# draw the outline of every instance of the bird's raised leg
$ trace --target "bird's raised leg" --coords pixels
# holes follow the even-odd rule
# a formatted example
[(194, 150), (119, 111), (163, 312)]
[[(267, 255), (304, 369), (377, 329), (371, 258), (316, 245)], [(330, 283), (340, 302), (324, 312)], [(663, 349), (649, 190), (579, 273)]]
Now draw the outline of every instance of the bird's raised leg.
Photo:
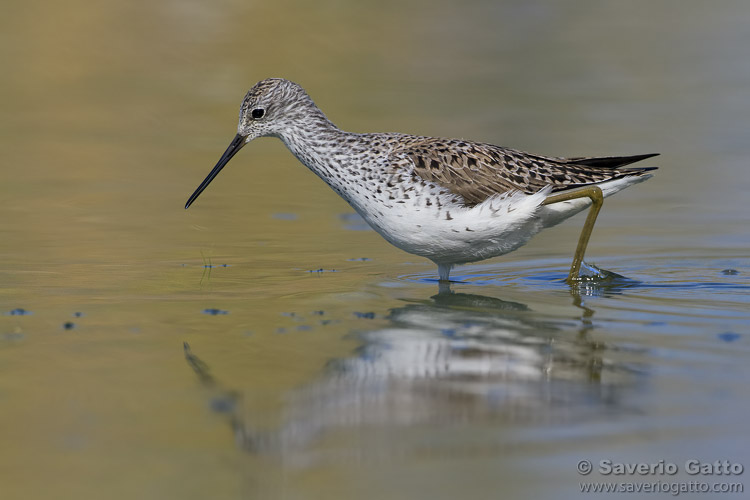
[(599, 212), (603, 203), (603, 194), (601, 189), (596, 185), (584, 187), (558, 194), (548, 196), (542, 204), (545, 205), (582, 198), (589, 198), (593, 201), (582, 230), (571, 266), (569, 275), (566, 281), (571, 283), (579, 279), (579, 272), (590, 237), (592, 231)]

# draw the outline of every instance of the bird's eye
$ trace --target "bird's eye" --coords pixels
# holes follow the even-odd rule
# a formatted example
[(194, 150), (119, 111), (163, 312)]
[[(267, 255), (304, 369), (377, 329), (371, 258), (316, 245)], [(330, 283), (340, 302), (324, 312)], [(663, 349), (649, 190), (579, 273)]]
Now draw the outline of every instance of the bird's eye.
[(261, 108), (257, 108), (252, 110), (251, 115), (253, 119), (259, 119), (263, 117), (265, 113), (265, 110)]

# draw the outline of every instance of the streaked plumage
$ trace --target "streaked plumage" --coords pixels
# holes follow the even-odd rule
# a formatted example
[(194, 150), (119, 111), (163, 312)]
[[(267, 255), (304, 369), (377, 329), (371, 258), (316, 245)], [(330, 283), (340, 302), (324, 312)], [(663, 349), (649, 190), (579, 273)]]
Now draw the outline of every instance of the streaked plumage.
[(447, 280), (451, 266), (508, 253), (526, 243), (534, 234), (571, 216), (590, 205), (590, 200), (581, 198), (546, 204), (549, 193), (565, 193), (587, 186), (598, 185), (605, 196), (648, 178), (653, 167), (629, 168), (625, 166), (656, 155), (620, 157), (556, 158), (539, 156), (507, 148), (464, 140), (435, 138), (393, 133), (358, 134), (342, 131), (330, 122), (299, 85), (283, 79), (267, 79), (256, 84), (246, 95), (241, 106), (238, 133), (214, 169), (188, 200), (186, 208), (190, 205), (238, 150), (253, 139), (264, 136), (278, 136), (297, 158), (333, 188), (377, 231), (390, 242), (405, 251), (431, 259), (439, 266), (441, 279)]

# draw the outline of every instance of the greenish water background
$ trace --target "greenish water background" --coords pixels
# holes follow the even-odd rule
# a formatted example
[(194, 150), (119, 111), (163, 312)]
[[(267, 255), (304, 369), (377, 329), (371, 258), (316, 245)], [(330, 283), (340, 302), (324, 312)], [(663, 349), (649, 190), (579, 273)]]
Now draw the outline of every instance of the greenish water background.
[[(747, 441), (750, 261), (747, 211), (750, 97), (750, 7), (744, 2), (336, 2), (190, 2), (6, 2), (0, 26), (0, 143), (3, 153), (0, 186), (0, 482), (3, 498), (412, 498), (579, 497), (579, 459), (642, 462), (724, 459), (750, 465)], [(249, 85), (271, 75), (300, 82), (337, 126), (354, 131), (392, 131), (475, 139), (554, 156), (660, 153), (656, 177), (606, 201), (587, 254), (589, 260), (630, 280), (573, 292), (560, 282), (576, 243), (581, 217), (549, 230), (512, 255), (457, 270), (453, 297), (438, 297), (433, 264), (396, 250), (352, 218), (350, 208), (275, 141), (259, 140), (240, 153), (188, 212), (181, 207), (235, 134), (238, 104)], [(664, 480), (694, 479), (682, 473)]]

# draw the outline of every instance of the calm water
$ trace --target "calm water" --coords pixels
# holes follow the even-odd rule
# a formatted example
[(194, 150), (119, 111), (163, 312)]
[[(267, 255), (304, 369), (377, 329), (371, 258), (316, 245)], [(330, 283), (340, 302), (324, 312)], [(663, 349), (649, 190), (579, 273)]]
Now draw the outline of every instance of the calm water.
[[(580, 481), (746, 483), (747, 476), (688, 476), (684, 462), (725, 460), (750, 467), (747, 415), (750, 411), (750, 213), (747, 209), (750, 155), (750, 6), (745, 2), (572, 2), (543, 6), (521, 1), (464, 3), (190, 2), (6, 2), (2, 29), (0, 231), (0, 491), (3, 500), (61, 498), (580, 498)], [(188, 212), (181, 207), (235, 134), (238, 104), (250, 84), (271, 75), (298, 80), (339, 127), (355, 131), (396, 131), (483, 140), (549, 155), (662, 153), (656, 177), (605, 201), (586, 260), (620, 276), (570, 289), (563, 281), (584, 216), (548, 230), (515, 254), (455, 270), (453, 292), (439, 294), (433, 265), (391, 247), (353, 215), (349, 207), (274, 140), (258, 141), (242, 151)], [(604, 476), (597, 468), (600, 461), (678, 464), (676, 475)], [(595, 470), (586, 477), (575, 471), (578, 461), (591, 460)], [(712, 492), (694, 498), (741, 498)]]

